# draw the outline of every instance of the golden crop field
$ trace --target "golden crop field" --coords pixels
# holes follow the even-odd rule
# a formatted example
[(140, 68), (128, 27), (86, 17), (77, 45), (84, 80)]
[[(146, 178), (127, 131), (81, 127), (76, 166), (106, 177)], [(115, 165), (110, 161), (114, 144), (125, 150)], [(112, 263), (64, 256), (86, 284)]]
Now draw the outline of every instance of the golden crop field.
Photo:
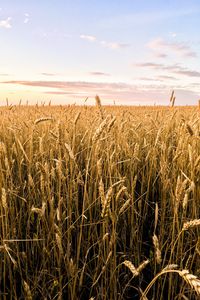
[(200, 112), (198, 107), (134, 107), (102, 106), (99, 98), (96, 106), (13, 106), (0, 108), (0, 299), (50, 299), (91, 300), (138, 299), (142, 300), (173, 299), (200, 299), (200, 240)]

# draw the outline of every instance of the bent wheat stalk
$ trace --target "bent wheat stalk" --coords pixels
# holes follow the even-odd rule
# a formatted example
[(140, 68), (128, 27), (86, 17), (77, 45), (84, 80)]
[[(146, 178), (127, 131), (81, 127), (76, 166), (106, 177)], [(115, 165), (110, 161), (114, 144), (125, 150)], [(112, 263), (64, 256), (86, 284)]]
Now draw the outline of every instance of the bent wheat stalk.
[(167, 273), (178, 273), (190, 286), (197, 294), (198, 295), (200, 296), (200, 279), (196, 278), (198, 277), (188, 272), (190, 271), (187, 270), (176, 270), (172, 269), (164, 268), (161, 272), (157, 274), (149, 284), (145, 290), (140, 300), (144, 300), (147, 294), (153, 285), (160, 276)]

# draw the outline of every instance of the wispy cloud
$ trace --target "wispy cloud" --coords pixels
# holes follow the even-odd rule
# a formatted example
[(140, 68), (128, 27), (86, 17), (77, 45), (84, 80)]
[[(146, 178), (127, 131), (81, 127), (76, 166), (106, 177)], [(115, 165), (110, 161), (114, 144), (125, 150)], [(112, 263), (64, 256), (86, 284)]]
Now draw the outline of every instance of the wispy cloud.
[(62, 31), (59, 31), (55, 29), (51, 31), (46, 31), (40, 30), (36, 31), (35, 34), (42, 38), (47, 39), (53, 39), (57, 38), (62, 39), (67, 39), (72, 37), (72, 35)]
[(171, 71), (173, 73), (183, 75), (190, 77), (200, 77), (200, 73), (199, 71), (191, 70), (187, 68), (183, 67), (178, 64), (170, 65), (165, 65), (160, 63), (146, 62), (147, 63), (142, 63), (136, 64), (136, 66), (141, 67), (154, 68), (152, 69), (158, 70), (162, 70)]
[(8, 19), (0, 20), (0, 28), (3, 28), (8, 29), (12, 28), (11, 22), (12, 18), (10, 17), (6, 18)]
[(169, 80), (172, 81), (176, 80), (177, 81), (178, 79), (176, 77), (164, 75), (160, 75), (156, 77), (140, 77), (139, 80), (153, 82), (168, 82)]
[[(132, 93), (138, 91), (157, 91), (170, 90), (172, 86), (166, 83), (159, 84), (161, 83), (140, 84), (130, 84), (121, 82), (97, 82), (75, 81), (3, 81), (2, 84), (21, 85), (39, 88), (50, 88), (54, 91), (43, 91), (45, 92), (60, 93), (77, 94), (79, 93), (84, 94), (84, 93), (89, 95), (97, 93), (103, 93), (109, 95), (114, 95), (118, 96), (127, 94)], [(181, 89), (185, 86), (182, 85), (176, 85), (176, 88)]]
[(67, 92), (53, 91), (46, 91), (48, 92), (44, 92), (44, 94), (57, 95), (68, 95), (72, 93)]
[(136, 66), (141, 67), (148, 67), (152, 68), (159, 69), (164, 66), (163, 64), (159, 63), (150, 62), (146, 62), (144, 63), (137, 63)]
[(130, 47), (130, 44), (122, 43), (112, 42), (100, 41), (100, 44), (104, 47), (112, 49), (118, 49)]
[(81, 37), (79, 38), (84, 39), (88, 41), (93, 42), (97, 40), (95, 36), (91, 35), (85, 35), (83, 34), (79, 36)]
[(96, 36), (90, 35), (85, 35), (83, 34), (79, 36), (81, 37), (79, 38), (84, 39), (90, 42), (95, 42), (103, 47), (115, 50), (118, 49), (120, 49), (130, 47), (130, 44), (115, 42), (110, 42), (103, 40), (98, 40)]
[(155, 53), (155, 56), (159, 58), (164, 58), (168, 57), (168, 55), (164, 53)]
[(42, 74), (41, 72), (41, 75), (46, 76), (56, 76), (58, 74), (54, 73), (43, 72)]
[(0, 83), (4, 84), (17, 85), (21, 85), (38, 88), (42, 88), (41, 92), (45, 94), (58, 96), (67, 95), (70, 97), (75, 97), (81, 100), (86, 97), (94, 98), (95, 95), (98, 94), (103, 98), (109, 101), (114, 99), (120, 102), (120, 104), (146, 104), (152, 104), (156, 101), (159, 102), (162, 98), (163, 103), (168, 104), (169, 96), (172, 89), (176, 89), (177, 101), (180, 101), (180, 104), (187, 103), (188, 99), (194, 99), (195, 102), (199, 98), (198, 89), (197, 87), (196, 92), (192, 91), (193, 87), (181, 85), (173, 85), (166, 82), (158, 83), (160, 82), (154, 83), (134, 84), (119, 83), (97, 82), (87, 82), (75, 81), (71, 82), (65, 81), (5, 81)]
[(159, 78), (166, 80), (178, 80), (176, 77), (172, 76), (164, 75), (160, 75)]
[(12, 74), (4, 73), (0, 73), (0, 76), (10, 76)]
[(140, 77), (139, 80), (143, 81), (147, 81), (151, 82), (160, 81), (158, 82), (164, 81), (162, 79), (158, 78), (144, 77)]
[(121, 83), (111, 83), (103, 82), (105, 83), (100, 82), (96, 83), (97, 82), (74, 81), (26, 81), (6, 81), (1, 83), (9, 84), (22, 85), (36, 87), (41, 87), (56, 88), (61, 89), (68, 90), (76, 88), (89, 89), (93, 90), (100, 89), (112, 90), (113, 89), (120, 90), (124, 90), (131, 87), (130, 86), (129, 84)]
[(110, 76), (110, 74), (102, 72), (101, 72), (95, 71), (97, 72), (90, 72), (89, 74), (93, 76)]
[[(108, 99), (108, 98), (112, 99), (114, 97), (119, 99), (125, 97), (132, 97), (133, 91), (137, 90), (133, 87), (135, 86), (124, 83), (117, 83), (99, 82), (95, 82), (73, 81), (72, 82), (66, 81), (5, 81), (1, 83), (13, 85), (22, 85), (37, 88), (42, 88), (42, 92), (45, 93), (55, 95), (67, 95), (73, 97), (93, 97), (97, 94), (101, 95)], [(49, 88), (53, 89), (50, 92)]]
[(30, 16), (28, 13), (25, 13), (24, 16), (25, 17), (24, 20), (24, 24), (27, 24), (29, 22)]
[(181, 75), (185, 75), (189, 77), (200, 77), (200, 72), (196, 71), (189, 70), (182, 68), (180, 69), (178, 69), (175, 71), (174, 72)]
[(198, 55), (191, 49), (192, 48), (185, 43), (181, 42), (173, 42), (165, 41), (165, 40), (161, 38), (158, 38), (151, 41), (147, 44), (148, 48), (156, 52), (160, 51), (163, 52), (167, 51), (167, 53), (170, 52), (177, 53), (175, 54), (181, 55), (185, 57), (195, 57)]

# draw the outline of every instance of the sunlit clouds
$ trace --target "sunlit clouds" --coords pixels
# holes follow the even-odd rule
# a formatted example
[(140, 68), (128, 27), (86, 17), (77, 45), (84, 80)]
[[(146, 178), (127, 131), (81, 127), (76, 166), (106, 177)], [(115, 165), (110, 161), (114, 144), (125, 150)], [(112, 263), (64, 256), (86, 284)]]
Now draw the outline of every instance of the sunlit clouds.
[(200, 78), (200, 71), (192, 70), (189, 69), (178, 64), (171, 65), (167, 65), (160, 63), (148, 62), (144, 62), (146, 63), (139, 63), (135, 65), (142, 68), (148, 68), (160, 71), (165, 71), (180, 75), (182, 75), (190, 77), (196, 77)]
[(170, 94), (173, 89), (176, 94), (176, 104), (196, 104), (200, 96), (200, 41), (197, 29), (200, 25), (200, 3), (196, 0), (184, 1), (175, 0), (169, 4), (165, 1), (108, 1), (104, 0), (100, 1), (79, 0), (73, 1), (66, 0), (54, 1), (39, 1), (2, 0), (0, 6), (0, 38), (1, 42), (0, 59), (0, 106), (7, 98), (14, 102), (20, 100), (35, 103), (40, 100), (58, 104), (63, 103), (81, 103), (88, 97), (88, 103), (94, 103), (94, 98), (97, 93), (102, 99), (102, 103), (110, 104), (114, 103), (138, 105), (143, 103), (151, 105), (155, 103), (168, 105)]
[(147, 45), (151, 50), (155, 51), (155, 52), (158, 56), (160, 51), (163, 54), (159, 57), (165, 57), (166, 54), (166, 57), (169, 52), (178, 56), (189, 57), (197, 57), (197, 53), (191, 49), (191, 47), (185, 43), (181, 42), (173, 41), (173, 42), (165, 40), (161, 38), (156, 38), (148, 43)]
[[(71, 99), (78, 99), (81, 104), (85, 97), (90, 97), (89, 103), (93, 105), (95, 95), (97, 94), (104, 98), (106, 104), (112, 103), (114, 100), (118, 100), (118, 104), (130, 105), (134, 101), (136, 105), (141, 104), (145, 105), (150, 103), (152, 104), (160, 99), (160, 103), (163, 104), (169, 100), (170, 92), (175, 86), (177, 91), (177, 95), (181, 95), (182, 100), (186, 101), (184, 94), (198, 100), (198, 93), (194, 89), (194, 84), (189, 86), (177, 82), (176, 85), (167, 83), (165, 76), (160, 78), (149, 80), (146, 78), (140, 78), (141, 82), (140, 84), (134, 84), (107, 82), (89, 82), (79, 81), (75, 82), (65, 81), (54, 81), (50, 80), (40, 81), (5, 81), (4, 84), (10, 86), (21, 87), (26, 86), (34, 93), (38, 92), (39, 89), (43, 95), (60, 96), (66, 96)], [(66, 101), (66, 97), (59, 101)], [(181, 102), (177, 101), (180, 105)]]

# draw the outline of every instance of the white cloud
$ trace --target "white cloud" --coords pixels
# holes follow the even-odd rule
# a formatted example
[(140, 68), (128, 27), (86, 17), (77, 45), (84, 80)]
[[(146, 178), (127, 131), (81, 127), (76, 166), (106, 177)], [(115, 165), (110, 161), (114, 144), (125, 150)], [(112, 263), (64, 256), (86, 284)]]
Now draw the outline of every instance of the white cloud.
[(6, 18), (8, 19), (2, 20), (0, 22), (0, 27), (3, 28), (8, 29), (12, 28), (12, 26), (10, 22), (11, 22), (11, 17)]
[(177, 37), (177, 33), (173, 32), (171, 32), (170, 35), (171, 37), (176, 38)]
[(25, 12), (24, 17), (25, 15), (24, 24), (27, 24), (29, 22), (29, 18), (30, 16), (27, 12), (26, 14)]
[(79, 38), (87, 40), (91, 42), (92, 42), (96, 41), (96, 37), (91, 35), (85, 35), (83, 34), (79, 36), (81, 37)]
[(104, 47), (107, 48), (115, 50), (117, 49), (126, 48), (130, 46), (129, 44), (114, 42), (110, 42), (103, 40), (98, 40), (95, 36), (89, 35), (80, 35), (80, 38), (83, 39), (88, 40), (90, 42), (95, 42)]

